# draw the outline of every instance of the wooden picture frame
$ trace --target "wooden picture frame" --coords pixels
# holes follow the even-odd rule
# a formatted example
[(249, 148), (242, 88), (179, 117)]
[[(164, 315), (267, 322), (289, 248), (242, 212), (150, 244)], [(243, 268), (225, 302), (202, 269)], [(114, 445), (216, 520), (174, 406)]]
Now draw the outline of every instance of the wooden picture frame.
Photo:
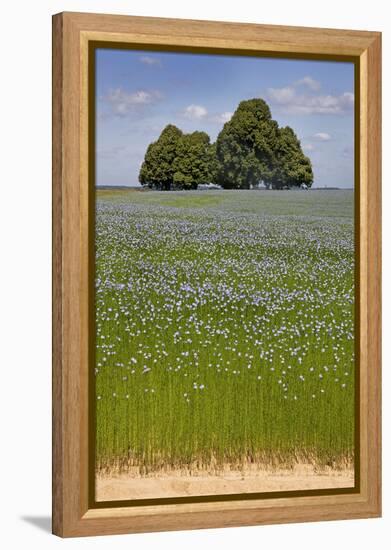
[[(381, 421), (380, 417), (381, 301), (381, 34), (375, 32), (292, 27), (78, 13), (63, 13), (53, 16), (53, 534), (64, 537), (252, 525), (309, 521), (378, 517), (381, 513)], [(125, 43), (142, 47), (223, 52), (235, 52), (315, 59), (344, 57), (353, 61), (357, 68), (358, 126), (356, 130), (356, 177), (359, 182), (357, 231), (359, 276), (359, 358), (358, 405), (360, 457), (357, 488), (350, 493), (282, 496), (270, 495), (260, 498), (164, 503), (145, 503), (135, 506), (116, 505), (100, 507), (91, 502), (90, 481), (91, 458), (89, 432), (89, 343), (88, 321), (92, 308), (89, 268), (91, 259), (91, 191), (89, 165), (92, 148), (89, 142), (89, 44), (98, 42)]]

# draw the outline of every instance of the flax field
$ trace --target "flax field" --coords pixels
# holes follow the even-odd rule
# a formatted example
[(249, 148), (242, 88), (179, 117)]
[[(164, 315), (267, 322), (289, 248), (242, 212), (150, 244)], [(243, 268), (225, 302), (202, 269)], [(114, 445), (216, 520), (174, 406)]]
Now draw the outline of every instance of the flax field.
[(168, 192), (106, 189), (96, 191), (96, 244), (95, 303), (96, 317), (94, 387), (96, 406), (96, 467), (98, 471), (135, 471), (142, 475), (173, 469), (216, 472), (223, 468), (288, 467), (300, 462), (337, 468), (351, 465), (354, 458), (354, 244), (353, 191), (222, 191), (188, 191)]

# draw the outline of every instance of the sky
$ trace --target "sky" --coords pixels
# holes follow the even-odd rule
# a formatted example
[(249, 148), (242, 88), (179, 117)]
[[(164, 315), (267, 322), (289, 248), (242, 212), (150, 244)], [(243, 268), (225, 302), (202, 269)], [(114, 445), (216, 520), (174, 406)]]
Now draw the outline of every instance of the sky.
[(96, 53), (96, 185), (138, 186), (138, 174), (148, 145), (157, 139), (166, 124), (176, 124), (183, 132), (206, 131), (214, 142), (225, 122), (229, 120), (241, 100), (261, 97), (269, 104), (273, 118), (282, 126), (290, 125), (299, 137), (305, 154), (311, 159), (314, 173), (314, 187), (331, 187), (352, 188), (354, 184), (354, 67), (353, 63), (305, 60), (130, 50), (98, 49)]

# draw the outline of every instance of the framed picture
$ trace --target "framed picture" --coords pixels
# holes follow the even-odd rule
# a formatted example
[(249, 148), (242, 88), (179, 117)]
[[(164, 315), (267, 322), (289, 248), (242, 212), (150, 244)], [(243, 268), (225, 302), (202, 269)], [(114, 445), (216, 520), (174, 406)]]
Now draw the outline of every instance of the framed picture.
[(73, 13), (62, 13), (53, 17), (53, 532), (62, 537), (304, 521), (378, 517), (381, 509), (380, 420), (381, 33)]

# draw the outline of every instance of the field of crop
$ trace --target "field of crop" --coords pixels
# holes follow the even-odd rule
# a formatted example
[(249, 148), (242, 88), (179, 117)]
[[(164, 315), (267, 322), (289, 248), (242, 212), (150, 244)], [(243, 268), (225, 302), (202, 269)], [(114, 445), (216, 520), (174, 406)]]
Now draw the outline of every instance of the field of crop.
[(286, 466), (303, 460), (319, 467), (351, 465), (354, 454), (354, 244), (352, 191), (239, 191), (151, 192), (98, 190), (96, 222), (96, 450), (98, 471), (136, 469), (140, 474), (173, 468), (216, 471), (222, 466), (236, 468), (251, 464)]

